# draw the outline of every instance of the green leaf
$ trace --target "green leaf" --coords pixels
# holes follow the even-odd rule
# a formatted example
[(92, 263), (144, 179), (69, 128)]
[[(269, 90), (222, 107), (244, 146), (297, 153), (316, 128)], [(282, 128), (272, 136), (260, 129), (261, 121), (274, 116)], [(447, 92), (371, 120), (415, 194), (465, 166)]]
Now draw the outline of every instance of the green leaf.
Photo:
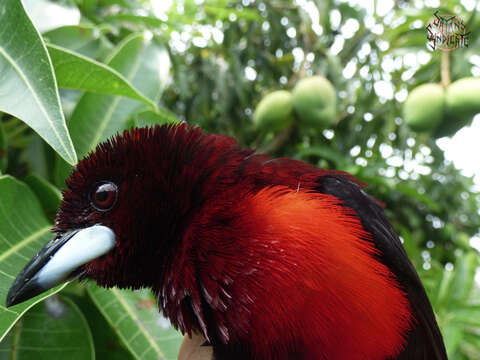
[[(127, 120), (133, 112), (144, 106), (136, 101), (118, 96), (106, 95), (100, 95), (85, 93), (79, 101), (69, 121), (68, 125), (78, 156), (82, 158), (100, 142), (105, 140), (120, 131), (128, 127)], [(114, 51), (107, 65), (119, 72), (136, 88), (155, 103), (157, 103), (166, 84), (169, 75), (170, 61), (165, 48), (154, 39), (146, 40), (141, 34), (135, 34), (125, 39)], [(63, 162), (58, 162), (55, 176), (57, 185), (63, 187), (65, 178), (72, 168)]]
[(16, 116), (31, 127), (43, 138), (70, 164), (76, 164), (77, 158), (65, 122), (61, 107), (52, 66), (44, 44), (40, 36), (25, 12), (20, 1), (16, 0), (3, 0), (0, 4), (0, 94), (0, 110)]
[(23, 314), (30, 308), (38, 302), (61, 289), (61, 287), (56, 288), (27, 301), (7, 309), (4, 306), (7, 293), (15, 277), (42, 245), (52, 236), (50, 232), (51, 226), (44, 214), (41, 205), (28, 186), (9, 176), (0, 176), (0, 232), (0, 340)]
[(39, 176), (35, 174), (31, 174), (24, 178), (24, 182), (31, 188), (39, 200), (45, 213), (49, 219), (53, 221), (56, 214), (58, 210), (62, 196), (61, 192), (54, 186), (44, 179)]
[(82, 360), (95, 359), (93, 340), (89, 327), (82, 313), (72, 300), (64, 297), (53, 297), (42, 303), (36, 305), (24, 315), (7, 336), (0, 344), (0, 358), (18, 359), (59, 360), (67, 359), (72, 360)]
[(113, 69), (101, 63), (70, 51), (70, 50), (53, 45), (47, 45), (55, 71), (58, 87), (83, 90), (95, 93), (118, 95), (135, 99), (145, 103), (155, 109), (156, 105), (150, 100), (133, 87), (125, 77)]
[(105, 38), (102, 34), (112, 30), (109, 26), (98, 27), (90, 24), (82, 24), (78, 25), (64, 26), (43, 33), (43, 37), (48, 44), (54, 44), (91, 58), (97, 58), (101, 54), (104, 47), (108, 48), (112, 46)]
[(136, 291), (120, 290), (116, 288), (106, 289), (97, 286), (91, 282), (88, 287), (88, 292), (96, 305), (113, 328), (117, 329), (119, 336), (130, 351), (137, 359), (148, 360), (166, 359), (171, 360), (177, 359), (177, 355), (182, 338), (181, 334), (172, 328), (169, 322), (159, 314), (158, 308), (155, 299), (149, 290)]

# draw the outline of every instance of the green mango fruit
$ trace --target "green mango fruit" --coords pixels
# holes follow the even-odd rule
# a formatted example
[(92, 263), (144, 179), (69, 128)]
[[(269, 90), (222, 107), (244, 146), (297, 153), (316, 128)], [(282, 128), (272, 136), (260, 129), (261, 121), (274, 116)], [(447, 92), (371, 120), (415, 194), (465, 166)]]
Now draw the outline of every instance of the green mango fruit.
[(332, 127), (335, 123), (336, 105), (336, 96), (334, 87), (326, 78), (319, 76), (313, 76), (302, 79), (297, 83), (292, 92), (294, 109), (298, 116), (300, 122), (308, 126), (318, 129), (323, 129)]
[(439, 84), (429, 83), (417, 87), (411, 91), (404, 105), (404, 119), (406, 124), (413, 130), (419, 132), (424, 132), (433, 131), (441, 124), (444, 117), (445, 109), (445, 92), (443, 86)]
[(470, 124), (475, 114), (480, 113), (480, 78), (463, 78), (452, 83), (447, 87), (445, 95), (446, 105), (446, 118), (438, 128), (435, 134), (436, 137), (449, 136), (454, 134), (463, 127)]
[(284, 129), (293, 122), (293, 113), (292, 96), (289, 91), (279, 90), (267, 94), (258, 104), (254, 114), (253, 120), (257, 128), (264, 131), (278, 131)]

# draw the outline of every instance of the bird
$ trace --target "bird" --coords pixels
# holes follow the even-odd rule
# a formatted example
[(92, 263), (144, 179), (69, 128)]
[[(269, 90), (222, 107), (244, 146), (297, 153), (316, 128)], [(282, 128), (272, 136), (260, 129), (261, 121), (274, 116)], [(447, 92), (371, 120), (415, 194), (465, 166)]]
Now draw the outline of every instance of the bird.
[(33, 258), (14, 280), (7, 297), (7, 306), (13, 306), (70, 279), (89, 279), (106, 288), (151, 288), (158, 302), (159, 311), (196, 346), (210, 347), (214, 360), (353, 359), (447, 359), (444, 343), (429, 299), (414, 267), (384, 212), (384, 204), (364, 191), (367, 186), (346, 172), (323, 169), (290, 158), (275, 158), (241, 147), (234, 138), (206, 132), (197, 126), (181, 123), (126, 130), (100, 144), (76, 165), (69, 178), (53, 228), (54, 236)]

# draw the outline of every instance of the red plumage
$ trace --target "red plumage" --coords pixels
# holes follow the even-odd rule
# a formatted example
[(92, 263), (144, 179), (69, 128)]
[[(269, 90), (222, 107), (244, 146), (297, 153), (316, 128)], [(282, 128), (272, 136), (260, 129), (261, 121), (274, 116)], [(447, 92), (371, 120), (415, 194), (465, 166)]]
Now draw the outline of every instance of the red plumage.
[[(296, 160), (274, 159), (239, 148), (232, 138), (204, 133), (199, 129), (184, 125), (135, 129), (99, 146), (96, 151), (81, 161), (69, 180), (55, 229), (60, 232), (101, 223), (113, 229), (117, 237), (117, 247), (106, 255), (85, 265), (86, 275), (102, 285), (138, 288), (144, 286), (152, 287), (157, 295), (161, 309), (182, 332), (199, 331), (211, 342), (217, 359), (445, 359), (446, 355), (433, 313), (422, 286), (395, 233), (387, 221), (379, 204), (361, 189), (361, 185), (349, 174), (318, 169)], [(106, 213), (93, 210), (87, 195), (94, 184), (106, 180), (114, 182), (119, 188), (117, 205)]]
[[(289, 347), (295, 348), (295, 355), (307, 359), (321, 358), (334, 359), (382, 359), (399, 354), (406, 339), (402, 336), (408, 329), (411, 316), (406, 296), (398, 287), (391, 272), (373, 256), (377, 253), (370, 238), (352, 212), (339, 206), (337, 200), (329, 195), (294, 190), (281, 186), (262, 189), (257, 194), (248, 194), (232, 208), (228, 200), (209, 205), (191, 226), (193, 251), (202, 261), (197, 263), (204, 297), (208, 305), (215, 310), (214, 321), (218, 336), (226, 345), (230, 341), (247, 344), (252, 347), (252, 352), (262, 359), (287, 358), (281, 354), (289, 354)], [(222, 225), (212, 229), (210, 224)], [(185, 266), (180, 264), (178, 271)]]

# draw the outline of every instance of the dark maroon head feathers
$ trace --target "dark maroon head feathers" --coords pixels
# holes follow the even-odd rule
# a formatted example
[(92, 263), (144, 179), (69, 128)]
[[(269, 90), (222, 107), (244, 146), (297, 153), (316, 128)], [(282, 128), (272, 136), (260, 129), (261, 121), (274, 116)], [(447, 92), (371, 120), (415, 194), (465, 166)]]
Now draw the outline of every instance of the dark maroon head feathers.
[[(153, 286), (167, 265), (166, 261), (172, 254), (192, 213), (205, 201), (204, 190), (211, 179), (222, 176), (214, 165), (224, 157), (245, 156), (245, 152), (239, 151), (233, 139), (228, 137), (203, 134), (200, 128), (193, 128), (185, 125), (133, 129), (125, 132), (98, 146), (95, 151), (82, 160), (66, 182), (67, 186), (55, 226), (55, 231), (60, 232), (102, 224), (111, 228), (117, 236), (117, 246), (112, 252), (86, 265), (86, 275), (95, 279), (102, 285), (138, 288), (144, 286)], [(115, 204), (108, 210), (99, 209), (92, 201), (98, 186), (106, 182), (114, 184), (117, 189)]]

